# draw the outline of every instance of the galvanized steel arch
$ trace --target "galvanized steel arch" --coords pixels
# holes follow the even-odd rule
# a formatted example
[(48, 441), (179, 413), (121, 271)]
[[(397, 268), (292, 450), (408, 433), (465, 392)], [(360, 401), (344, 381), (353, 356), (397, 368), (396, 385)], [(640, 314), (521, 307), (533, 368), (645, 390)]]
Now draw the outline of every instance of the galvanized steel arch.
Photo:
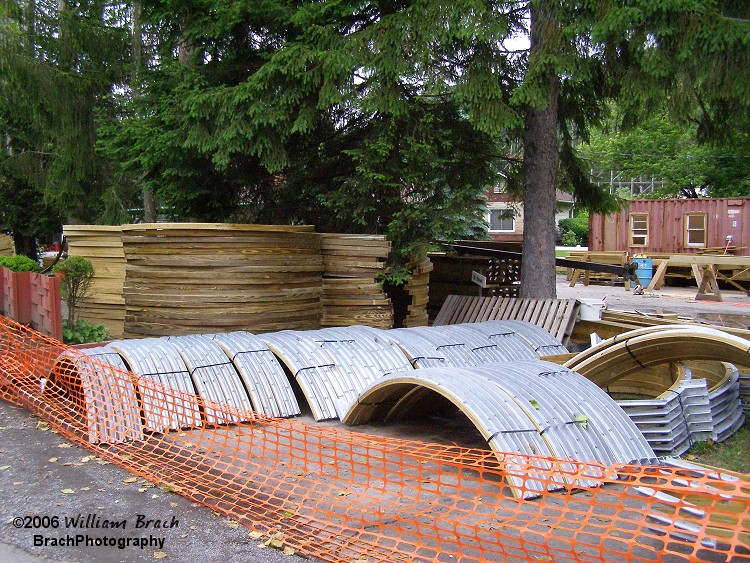
[(307, 331), (283, 331), (279, 333), (266, 333), (259, 336), (265, 343), (289, 368), (295, 376), (308, 400), (316, 420), (340, 418), (356, 400), (360, 392), (373, 382), (390, 373), (413, 369), (408, 360), (398, 349), (383, 338), (381, 333), (375, 329), (359, 326), (349, 326)]
[(649, 327), (628, 332), (606, 340), (568, 360), (564, 365), (580, 373), (601, 387), (605, 387), (611, 382), (641, 369), (665, 363), (692, 360), (717, 360), (739, 365), (750, 366), (750, 341), (718, 330), (696, 325), (668, 325), (657, 327)]
[(492, 320), (469, 324), (472, 329), (486, 334), (490, 338), (494, 337), (492, 335), (502, 330), (510, 330), (514, 332), (516, 337), (520, 339), (532, 349), (539, 356), (544, 356), (562, 354), (567, 354), (569, 351), (562, 343), (557, 340), (548, 332), (535, 324), (524, 321), (516, 320)]
[[(224, 424), (253, 419), (252, 404), (244, 384), (234, 365), (219, 345), (208, 335), (186, 335), (188, 336), (166, 337), (167, 342), (174, 347), (183, 359), (192, 379), (199, 396), (209, 402), (203, 404), (205, 421), (210, 424)], [(210, 402), (231, 407), (235, 412), (231, 413), (226, 409), (213, 409)]]
[[(171, 429), (175, 430), (187, 427), (197, 427), (203, 424), (195, 387), (186, 364), (175, 347), (171, 346), (166, 339), (154, 338), (147, 338), (138, 340), (126, 340), (113, 342), (105, 346), (117, 352), (130, 367), (131, 371), (141, 378), (137, 383), (144, 413), (146, 428), (160, 432)], [(149, 384), (148, 380), (154, 381), (157, 385)], [(169, 388), (169, 392), (165, 394), (164, 387)]]
[[(463, 346), (465, 350), (465, 345), (450, 340), (445, 337), (437, 342), (431, 338), (429, 333), (420, 332), (410, 328), (402, 328), (385, 331), (388, 341), (399, 346), (414, 368), (424, 368), (454, 366), (476, 365), (476, 359), (472, 359), (469, 351), (456, 350), (456, 347)], [(456, 354), (464, 355), (456, 359)]]
[(466, 345), (478, 359), (478, 365), (490, 363), (538, 359), (539, 355), (529, 343), (529, 342), (518, 335), (516, 330), (506, 326), (496, 325), (489, 330), (477, 328), (479, 323), (464, 323), (466, 324), (444, 325), (427, 329), (448, 334), (457, 340), (465, 343)]
[(114, 443), (144, 439), (138, 399), (132, 377), (122, 359), (117, 353), (104, 347), (95, 347), (81, 350), (69, 350), (60, 355), (53, 368), (52, 377), (54, 383), (70, 392), (80, 386), (79, 408), (83, 408), (87, 423), (89, 442), (94, 444), (102, 442)]
[[(584, 462), (591, 461), (609, 465), (647, 459), (655, 462), (653, 450), (635, 425), (606, 393), (578, 374), (555, 364), (537, 360), (503, 365), (498, 364), (464, 368), (432, 368), (388, 376), (372, 385), (342, 419), (344, 423), (353, 425), (394, 419), (421, 400), (429, 399), (424, 389), (438, 393), (452, 402), (470, 419), (494, 451), (575, 459)], [(532, 479), (525, 486), (539, 492), (542, 484)], [(584, 479), (577, 483), (592, 485), (591, 481)]]
[(258, 336), (244, 331), (209, 335), (223, 351), (233, 364), (242, 378), (253, 405), (255, 412), (275, 417), (290, 417), (300, 414), (300, 408), (291, 385), (279, 361)]
[(302, 332), (286, 330), (273, 333), (264, 333), (259, 336), (263, 342), (279, 359), (289, 370), (300, 386), (307, 400), (316, 421), (338, 418), (337, 407), (343, 411), (342, 403), (346, 401), (345, 393), (341, 388), (340, 380), (344, 377), (329, 355), (322, 348), (301, 337)]

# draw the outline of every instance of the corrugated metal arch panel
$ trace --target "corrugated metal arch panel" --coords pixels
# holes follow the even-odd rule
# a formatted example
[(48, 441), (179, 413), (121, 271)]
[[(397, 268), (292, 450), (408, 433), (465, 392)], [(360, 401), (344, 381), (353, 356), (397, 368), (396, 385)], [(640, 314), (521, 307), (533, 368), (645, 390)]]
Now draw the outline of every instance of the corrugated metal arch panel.
[(739, 377), (739, 370), (733, 364), (723, 363), (725, 374), (721, 381), (709, 390), (708, 397), (712, 419), (713, 429), (713, 439), (718, 442), (722, 442), (734, 434), (744, 423), (745, 419), (740, 396)]
[(231, 414), (224, 409), (217, 409), (208, 404), (204, 404), (204, 418), (208, 424), (226, 424), (253, 419), (252, 404), (241, 378), (230, 359), (209, 335), (189, 335), (165, 338), (179, 353), (188, 369), (199, 396), (206, 400), (222, 405), (227, 405), (239, 411)]
[(387, 337), (388, 331), (367, 326), (355, 325), (347, 327), (333, 327), (321, 329), (320, 333), (325, 336), (330, 335), (337, 339), (348, 341), (355, 346), (358, 352), (362, 355), (362, 359), (370, 362), (377, 373), (373, 374), (378, 378), (391, 373), (414, 370), (412, 364), (399, 346), (389, 341)]
[(523, 339), (538, 356), (542, 356), (562, 354), (567, 354), (569, 350), (544, 329), (534, 324), (525, 321), (515, 320), (498, 320), (473, 323), (472, 328), (486, 334), (490, 337), (499, 330), (513, 330), (519, 338)]
[[(524, 455), (553, 457), (557, 454), (514, 397), (489, 378), (466, 369), (453, 367), (423, 369), (386, 376), (365, 391), (342, 419), (344, 423), (354, 425), (386, 420), (397, 412), (400, 404), (408, 403), (410, 394), (421, 388), (426, 388), (450, 400), (468, 417), (493, 450), (499, 453), (519, 453)], [(526, 478), (519, 476), (524, 467), (505, 460), (509, 473), (507, 479), (516, 496), (531, 497), (546, 489), (548, 480), (527, 470)], [(537, 459), (532, 464), (549, 475), (552, 465), (544, 459)], [(565, 478), (559, 477), (555, 481), (562, 482)], [(549, 488), (559, 488), (559, 484)]]
[(449, 358), (445, 351), (451, 348), (440, 348), (425, 335), (410, 328), (402, 328), (385, 331), (388, 341), (398, 346), (407, 357), (414, 368), (425, 368), (467, 365), (466, 362), (459, 364)]
[(452, 330), (455, 325), (445, 325), (437, 327), (417, 327), (397, 330), (410, 331), (429, 341), (433, 347), (433, 353), (445, 356), (452, 366), (459, 367), (480, 365), (488, 362), (485, 354), (475, 352), (472, 348), (485, 346), (485, 341), (478, 345), (473, 337), (458, 330)]
[(710, 328), (694, 325), (669, 325), (658, 327), (649, 327), (628, 332), (606, 340), (570, 359), (564, 365), (578, 372), (602, 387), (624, 376), (642, 369), (663, 363), (692, 360), (715, 360), (744, 365), (750, 365), (750, 341)]
[(195, 387), (184, 361), (175, 348), (165, 340), (154, 338), (147, 339), (118, 341), (106, 345), (121, 355), (130, 367), (132, 372), (145, 380), (151, 380), (176, 392), (167, 394), (158, 386), (148, 385), (146, 381), (137, 382), (145, 415), (145, 427), (161, 433), (167, 430), (202, 426), (199, 404), (197, 400)]
[[(647, 441), (634, 423), (607, 393), (578, 373), (549, 362), (536, 360), (502, 365), (498, 364), (471, 369), (480, 369), (509, 390), (523, 397), (534, 409), (531, 414), (545, 418), (538, 421), (539, 426), (559, 431), (564, 450), (564, 456), (581, 461), (597, 461), (604, 464), (627, 463), (646, 460), (655, 461), (655, 454)], [(585, 424), (575, 422), (578, 415), (585, 415)], [(544, 398), (544, 404), (536, 395)], [(537, 409), (530, 401), (536, 401)]]
[(210, 336), (223, 350), (233, 363), (242, 378), (256, 412), (275, 417), (290, 417), (300, 414), (300, 408), (291, 385), (279, 361), (258, 336), (244, 331), (214, 334)]
[(77, 373), (82, 391), (87, 422), (89, 442), (94, 444), (102, 442), (113, 443), (143, 440), (143, 430), (139, 404), (134, 384), (121, 357), (115, 352), (102, 347), (98, 347), (77, 351), (65, 351), (56, 362), (55, 371), (58, 376), (65, 372), (65, 377), (73, 377), (73, 373)]
[(337, 403), (340, 407), (344, 399), (344, 392), (338, 385), (341, 378), (340, 371), (331, 358), (321, 347), (317, 347), (302, 339), (299, 332), (289, 330), (272, 333), (264, 333), (259, 336), (265, 344), (289, 369), (299, 384), (307, 400), (316, 421), (338, 418)]
[(475, 323), (465, 323), (467, 324), (445, 325), (437, 327), (431, 327), (427, 330), (435, 331), (439, 334), (446, 334), (457, 341), (462, 342), (470, 349), (473, 355), (479, 359), (474, 365), (502, 362), (539, 359), (539, 354), (535, 352), (528, 342), (520, 337), (513, 328), (501, 328), (488, 334), (484, 331), (476, 328)]

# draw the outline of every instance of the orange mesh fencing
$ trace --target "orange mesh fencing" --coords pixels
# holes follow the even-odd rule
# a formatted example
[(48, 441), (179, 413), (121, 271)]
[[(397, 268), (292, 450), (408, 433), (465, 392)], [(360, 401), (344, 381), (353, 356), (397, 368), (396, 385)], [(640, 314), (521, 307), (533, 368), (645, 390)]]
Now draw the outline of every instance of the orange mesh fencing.
[[(622, 465), (606, 466), (381, 437), (286, 419), (267, 418), (206, 401), (102, 364), (7, 319), (0, 319), (0, 396), (41, 416), (68, 438), (133, 473), (188, 497), (269, 537), (282, 532), (284, 545), (330, 562), (453, 561), (549, 561), (564, 562), (697, 561), (750, 561), (750, 477), (742, 475), (656, 466)], [(547, 492), (535, 493), (539, 480), (546, 484)], [(595, 485), (562, 486), (570, 480)]]

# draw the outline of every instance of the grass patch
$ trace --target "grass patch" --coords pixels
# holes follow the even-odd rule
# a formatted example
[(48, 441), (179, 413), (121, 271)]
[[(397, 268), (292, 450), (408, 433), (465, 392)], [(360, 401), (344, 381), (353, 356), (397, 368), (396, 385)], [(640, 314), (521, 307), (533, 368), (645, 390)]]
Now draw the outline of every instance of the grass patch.
[(744, 424), (737, 433), (723, 443), (701, 442), (694, 444), (683, 457), (687, 460), (742, 473), (750, 473), (750, 419), (746, 419)]

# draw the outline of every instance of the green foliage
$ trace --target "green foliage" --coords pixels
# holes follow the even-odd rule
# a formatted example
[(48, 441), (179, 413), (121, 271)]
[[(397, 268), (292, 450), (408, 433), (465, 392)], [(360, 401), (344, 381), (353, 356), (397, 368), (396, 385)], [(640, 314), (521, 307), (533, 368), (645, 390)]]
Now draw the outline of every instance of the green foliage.
[(0, 256), (0, 267), (4, 267), (15, 272), (40, 272), (40, 267), (38, 263), (28, 257), (20, 255), (10, 257), (6, 256)]
[(563, 246), (576, 246), (580, 243), (574, 232), (570, 230), (567, 230), (562, 233), (561, 242)]
[[(563, 232), (563, 244), (567, 246), (584, 245), (588, 244), (589, 227), (588, 216), (588, 212), (584, 211), (576, 213), (574, 217), (560, 220), (558, 224), (560, 232)], [(566, 243), (566, 235), (568, 235), (568, 240), (573, 240), (572, 244)]]
[(78, 344), (102, 342), (109, 338), (109, 334), (107, 328), (100, 324), (94, 324), (82, 319), (72, 322), (67, 319), (63, 322), (63, 339), (66, 344)]
[(68, 310), (68, 324), (73, 327), (77, 320), (77, 309), (79, 302), (88, 295), (95, 273), (94, 268), (90, 260), (80, 256), (70, 256), (65, 260), (57, 264), (53, 270), (61, 275), (61, 293), (67, 304)]
[(622, 120), (622, 112), (616, 112), (608, 127), (593, 133), (590, 142), (582, 150), (588, 161), (600, 169), (613, 169), (628, 177), (644, 177), (664, 181), (664, 186), (655, 195), (659, 197), (697, 197), (702, 196), (723, 197), (750, 196), (750, 134), (733, 133), (731, 141), (698, 142), (697, 124), (683, 125), (666, 113), (662, 113), (642, 122), (638, 127), (624, 128), (618, 126), (618, 118)]

